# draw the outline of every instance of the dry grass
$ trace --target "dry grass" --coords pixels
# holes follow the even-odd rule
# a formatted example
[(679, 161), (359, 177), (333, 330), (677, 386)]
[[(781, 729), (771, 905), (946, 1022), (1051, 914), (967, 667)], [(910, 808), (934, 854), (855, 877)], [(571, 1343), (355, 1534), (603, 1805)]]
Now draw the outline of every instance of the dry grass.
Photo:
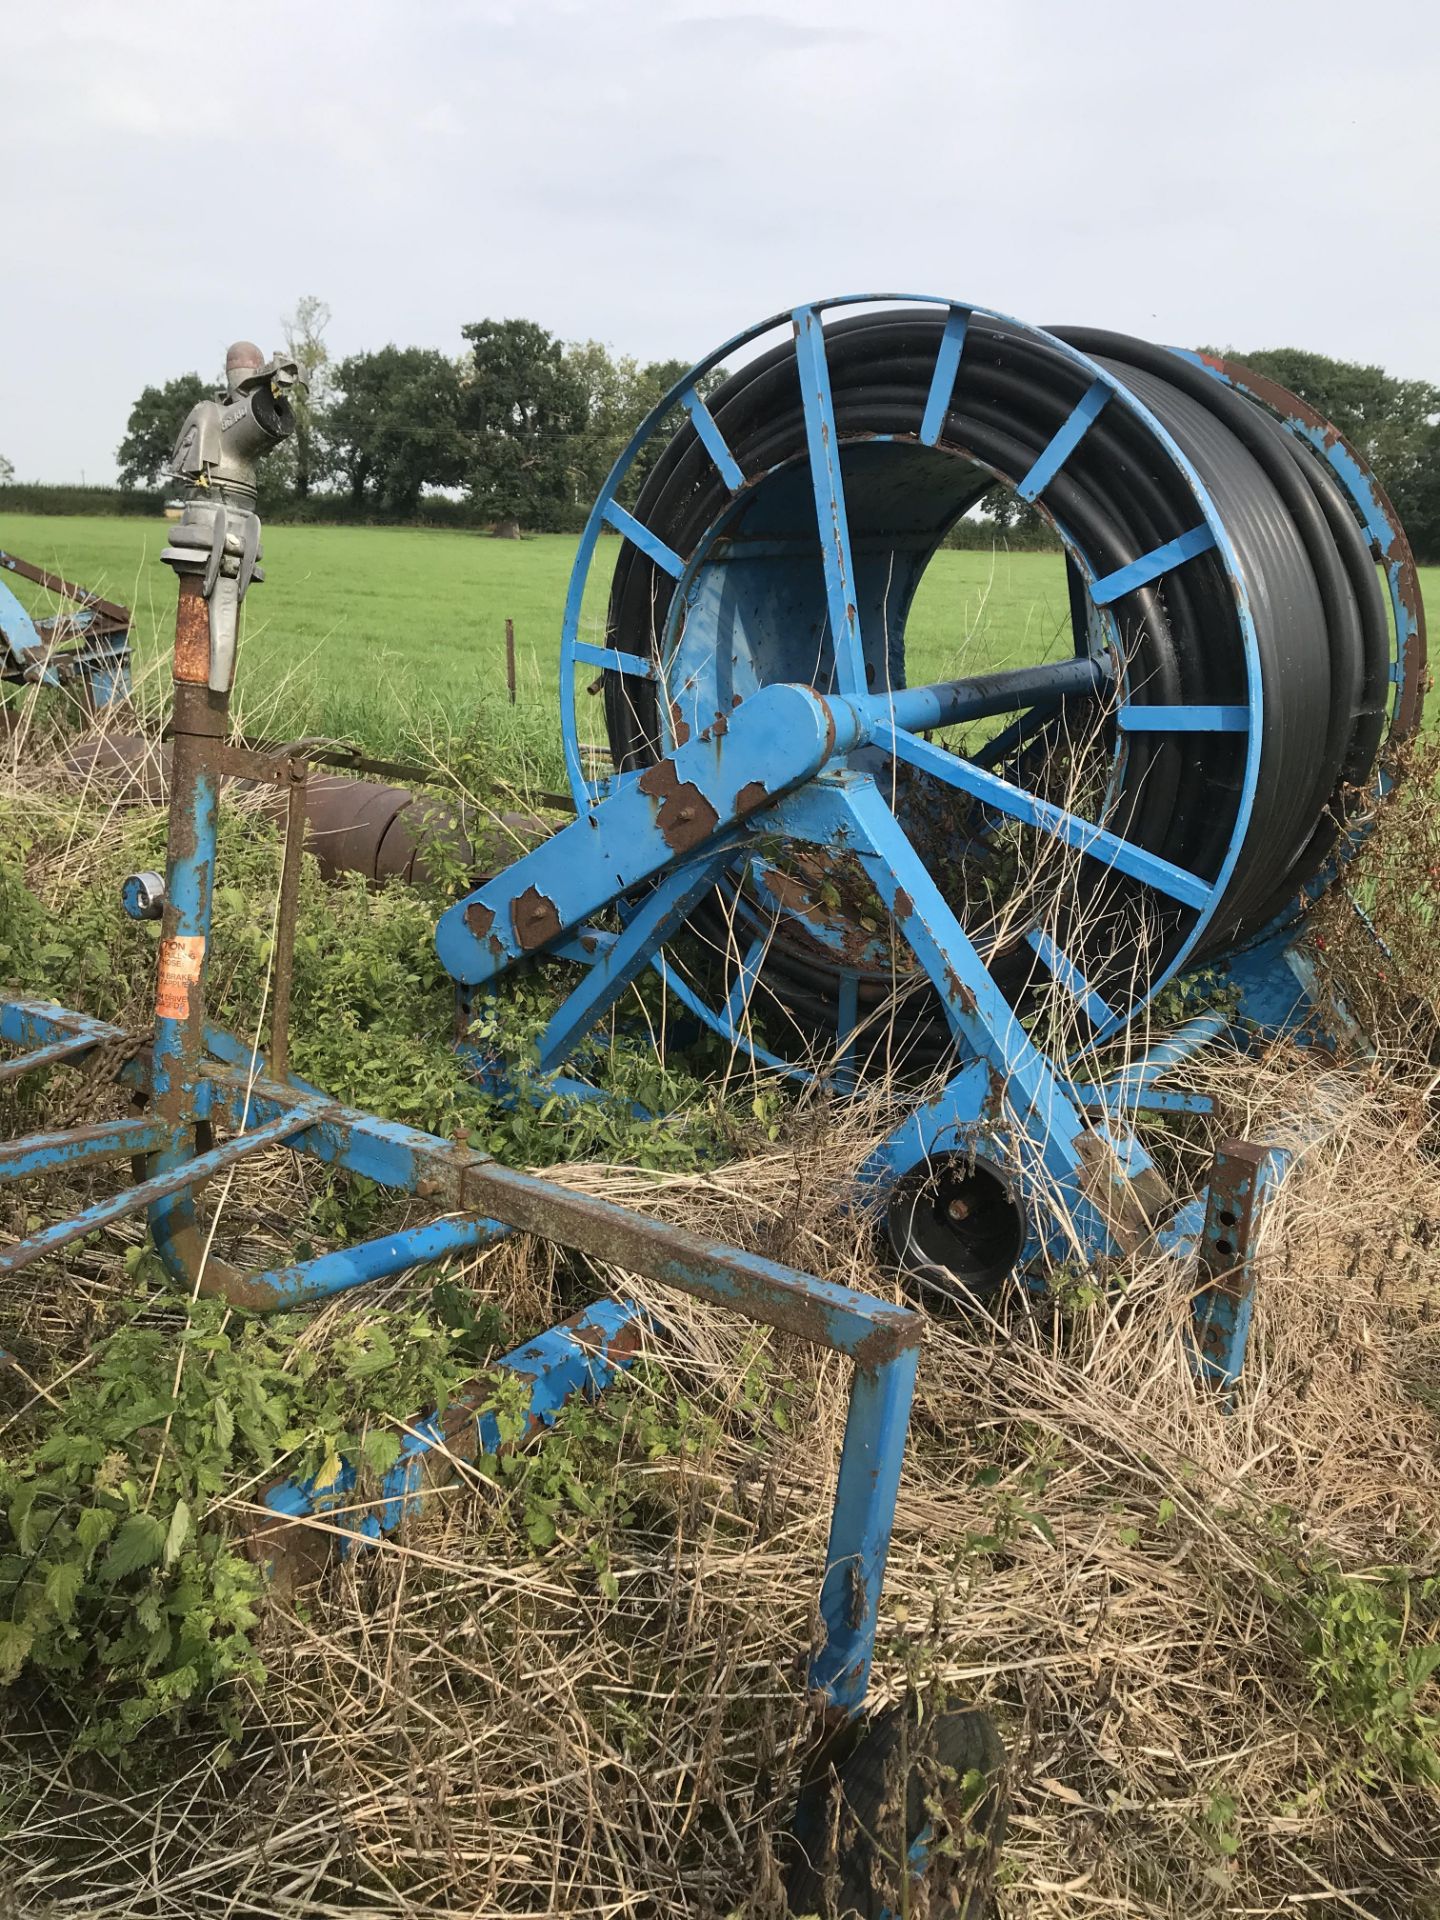
[[(929, 1333), (887, 1587), (877, 1699), (918, 1676), (982, 1698), (999, 1715), (1012, 1756), (1016, 1809), (1000, 1898), (1006, 1916), (1354, 1913), (1398, 1917), (1440, 1911), (1436, 1791), (1362, 1768), (1359, 1738), (1315, 1702), (1294, 1609), (1276, 1583), (1277, 1512), (1290, 1550), (1356, 1570), (1422, 1560), (1440, 1524), (1439, 1371), (1426, 1090), (1392, 1068), (1320, 1088), (1328, 1126), (1288, 1184), (1273, 1236), (1247, 1387), (1229, 1410), (1192, 1382), (1183, 1349), (1184, 1283), (1161, 1265), (1134, 1272), (1123, 1295), (1067, 1312), (1021, 1295), (994, 1325), (935, 1325)], [(740, 1438), (734, 1403), (757, 1338), (734, 1318), (659, 1295), (666, 1380), (716, 1416), (720, 1435), (704, 1456), (649, 1465), (646, 1524), (611, 1545), (620, 1598), (604, 1601), (578, 1539), (535, 1558), (504, 1551), (492, 1493), (467, 1491), (268, 1622), (270, 1680), (238, 1757), (220, 1768), (204, 1736), (168, 1746), (159, 1780), (79, 1769), (58, 1729), (11, 1738), (6, 1852), (29, 1910), (111, 1915), (518, 1914), (765, 1914), (780, 1911), (775, 1859), (805, 1728), (802, 1682), (844, 1398), (840, 1367), (781, 1341), (775, 1358), (799, 1384), (789, 1434), (773, 1432), (764, 1457)], [(655, 1182), (601, 1167), (571, 1170), (575, 1183), (779, 1252), (834, 1277), (881, 1283), (838, 1199), (864, 1141), (815, 1112), (791, 1147), (712, 1177)], [(1231, 1116), (1314, 1109), (1318, 1077), (1307, 1061), (1285, 1057), (1225, 1071)], [(543, 1254), (493, 1253), (474, 1277), (504, 1298), (550, 1285)]]
[[(1215, 1135), (1288, 1127), (1301, 1152), (1271, 1225), (1247, 1379), (1229, 1404), (1194, 1383), (1186, 1353), (1186, 1278), (1165, 1261), (1137, 1262), (1103, 1298), (1063, 1283), (1054, 1298), (1017, 1292), (997, 1315), (930, 1325), (887, 1582), (873, 1699), (937, 1683), (990, 1706), (1009, 1746), (1015, 1807), (998, 1899), (1005, 1920), (1119, 1916), (1440, 1916), (1440, 1796), (1352, 1725), (1312, 1662), (1310, 1613), (1327, 1571), (1436, 1573), (1440, 1520), (1440, 1240), (1430, 1070), (1411, 1046), (1349, 1069), (1288, 1051), (1196, 1067), (1220, 1102), (1213, 1124), (1168, 1143), (1175, 1164), (1197, 1166)], [(774, 1915), (783, 1912), (778, 1858), (810, 1722), (803, 1687), (846, 1393), (840, 1363), (653, 1288), (656, 1367), (623, 1400), (637, 1420), (647, 1395), (665, 1412), (682, 1393), (714, 1423), (698, 1455), (623, 1459), (642, 1489), (636, 1524), (609, 1538), (618, 1599), (605, 1599), (579, 1526), (538, 1556), (525, 1551), (494, 1487), (469, 1485), (432, 1501), (424, 1519), (269, 1614), (263, 1644), (271, 1680), (245, 1707), (246, 1737), (226, 1756), (203, 1725), (116, 1767), (75, 1756), (67, 1726), (12, 1722), (0, 1763), (0, 1852), (18, 1912), (175, 1920), (213, 1916)], [(889, 1290), (844, 1193), (886, 1116), (814, 1100), (773, 1152), (705, 1176), (663, 1179), (599, 1165), (566, 1169), (565, 1180), (853, 1284)], [(466, 1277), (523, 1322), (560, 1310), (564, 1276), (544, 1249), (507, 1243), (470, 1264)], [(83, 1260), (45, 1296), (28, 1285), (4, 1306), (31, 1338), (79, 1329), (117, 1282)], [(280, 1244), (311, 1176), (280, 1155), (236, 1184), (233, 1205), (256, 1245)], [(764, 1348), (791, 1389), (785, 1428), (756, 1418), (742, 1394)], [(318, 1343), (350, 1308), (336, 1304), (311, 1326)]]

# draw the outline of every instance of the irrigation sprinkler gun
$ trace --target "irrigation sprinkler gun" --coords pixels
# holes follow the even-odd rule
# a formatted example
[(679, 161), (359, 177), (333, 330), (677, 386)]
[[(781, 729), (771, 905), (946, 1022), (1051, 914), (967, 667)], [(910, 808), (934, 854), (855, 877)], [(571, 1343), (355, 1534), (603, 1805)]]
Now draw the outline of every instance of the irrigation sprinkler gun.
[[(648, 967), (690, 1017), (766, 1070), (849, 1095), (910, 1089), (908, 1108), (862, 1169), (860, 1201), (879, 1217), (904, 1283), (941, 1308), (993, 1295), (1010, 1275), (1144, 1254), (1172, 1261), (1189, 1290), (1195, 1370), (1224, 1391), (1238, 1382), (1251, 1320), (1258, 1232), (1288, 1152), (1265, 1141), (1221, 1141), (1203, 1191), (1174, 1192), (1141, 1139), (1141, 1116), (1209, 1112), (1208, 1097), (1167, 1082), (1198, 1051), (1275, 1035), (1326, 1046), (1349, 1017), (1324, 991), (1303, 945), (1304, 913), (1366, 831), (1420, 712), (1425, 637), (1413, 559), (1388, 500), (1345, 440), (1294, 397), (1237, 367), (1093, 331), (1046, 332), (950, 300), (862, 297), (806, 305), (741, 334), (688, 375), (641, 424), (600, 493), (580, 542), (562, 630), (560, 726), (576, 819), (443, 913), (436, 948), (456, 983), (460, 1042), (482, 1085), (513, 1096), (501, 1066), (466, 1037), (479, 1001), (507, 974), (545, 960), (575, 971), (538, 1044), (542, 1085), (600, 1099), (573, 1061)], [(23, 999), (0, 1005), (1, 1082), (60, 1063), (119, 1078), (143, 1111), (0, 1146), (0, 1181), (138, 1158), (138, 1183), (0, 1252), (9, 1272), (141, 1210), (175, 1280), (258, 1312), (312, 1301), (525, 1231), (840, 1352), (854, 1364), (809, 1683), (828, 1713), (861, 1735), (840, 1787), (857, 1795), (895, 1721), (861, 1722), (923, 1316), (507, 1168), (468, 1148), (338, 1104), (288, 1071), (289, 974), (311, 751), (239, 749), (227, 737), (239, 608), (260, 573), (255, 467), (290, 430), (294, 364), (232, 348), (227, 399), (194, 410), (175, 451), (190, 498), (163, 557), (179, 577), (167, 871), (125, 881), (127, 911), (162, 920), (153, 1033), (146, 1044), (86, 1015)], [(906, 631), (921, 574), (947, 533), (996, 484), (1037, 508), (1064, 547), (1070, 631), (1033, 663), (945, 678), (912, 671)], [(255, 1274), (216, 1255), (195, 1198), (202, 1183), (275, 1143), (434, 1202), (427, 1225)], [(288, 797), (268, 1063), (209, 1022), (204, 1005), (219, 789), (225, 777), (275, 783)], [(276, 1556), (308, 1515), (373, 1538), (414, 1510), (437, 1452), (492, 1451), (499, 1440), (480, 1385), (443, 1416), (418, 1419), (376, 1502), (354, 1511), (355, 1473), (270, 1488)], [(500, 1362), (529, 1383), (533, 1427), (626, 1367), (647, 1332), (639, 1305), (606, 1298)], [(1221, 992), (1167, 1032), (1151, 1027), (1155, 996), (1203, 964)], [(982, 1716), (956, 1715), (951, 1760), (960, 1775), (996, 1753)], [(613, 566), (603, 631), (583, 626), (587, 584), (602, 550)], [(916, 1876), (950, 1870), (917, 1823), (909, 1864)], [(740, 354), (745, 364), (705, 399), (702, 377)], [(800, 1826), (824, 1827), (824, 1808), (802, 1794)]]

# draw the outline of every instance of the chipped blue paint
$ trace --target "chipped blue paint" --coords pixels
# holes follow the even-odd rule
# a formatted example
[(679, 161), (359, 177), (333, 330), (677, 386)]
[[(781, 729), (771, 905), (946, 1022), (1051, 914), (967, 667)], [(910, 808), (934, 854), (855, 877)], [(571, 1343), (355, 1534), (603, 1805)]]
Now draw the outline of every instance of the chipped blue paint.
[(913, 1347), (877, 1367), (857, 1367), (852, 1386), (821, 1589), (820, 1610), (826, 1637), (810, 1663), (810, 1686), (846, 1712), (857, 1713), (867, 1690), (883, 1578), (893, 1525), (919, 1354)]
[(165, 1130), (155, 1120), (132, 1117), (84, 1128), (60, 1129), (26, 1136), (0, 1144), (0, 1182), (71, 1172), (96, 1161), (126, 1157), (152, 1151), (164, 1137)]
[(514, 865), (443, 913), (436, 931), (436, 949), (449, 974), (467, 986), (487, 981), (522, 957), (548, 946), (624, 894), (680, 861), (705, 851), (717, 833), (820, 770), (832, 754), (845, 751), (861, 734), (860, 716), (846, 702), (827, 703), (805, 687), (768, 686), (737, 711), (723, 734), (691, 739), (637, 781), (611, 792)]

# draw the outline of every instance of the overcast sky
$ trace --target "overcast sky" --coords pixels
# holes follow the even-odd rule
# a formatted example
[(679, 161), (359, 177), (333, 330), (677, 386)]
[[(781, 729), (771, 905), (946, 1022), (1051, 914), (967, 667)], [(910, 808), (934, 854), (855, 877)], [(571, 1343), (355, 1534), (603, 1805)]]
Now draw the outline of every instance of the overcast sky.
[(0, 317), (0, 447), (24, 479), (110, 479), (129, 407), (143, 384), (216, 367), (233, 336), (277, 344), (280, 316), (305, 292), (329, 302), (336, 355), (395, 341), (458, 351), (464, 321), (523, 314), (568, 338), (596, 337), (641, 357), (696, 356), (758, 317), (826, 293), (877, 288), (941, 293), (1037, 321), (1101, 324), (1184, 344), (1301, 345), (1440, 381), (1440, 9), (1435, 0), (1375, 0), (1375, 4), (1057, 0), (570, 0), (247, 0), (243, 6), (174, 5), (155, 0), (4, 0), (6, 91), (0, 183), (8, 270)]

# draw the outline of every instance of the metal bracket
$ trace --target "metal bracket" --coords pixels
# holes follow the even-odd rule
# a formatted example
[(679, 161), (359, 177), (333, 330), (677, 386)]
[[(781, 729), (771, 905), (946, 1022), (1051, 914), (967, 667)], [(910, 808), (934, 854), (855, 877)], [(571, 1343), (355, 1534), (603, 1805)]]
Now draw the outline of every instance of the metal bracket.
[(1192, 1319), (1197, 1347), (1197, 1367), (1204, 1380), (1224, 1388), (1233, 1387), (1240, 1379), (1253, 1313), (1259, 1239), (1265, 1204), (1289, 1164), (1290, 1154), (1282, 1148), (1231, 1138), (1216, 1151), (1206, 1200), (1205, 1217), (1196, 1253), (1203, 1281), (1192, 1301)]

